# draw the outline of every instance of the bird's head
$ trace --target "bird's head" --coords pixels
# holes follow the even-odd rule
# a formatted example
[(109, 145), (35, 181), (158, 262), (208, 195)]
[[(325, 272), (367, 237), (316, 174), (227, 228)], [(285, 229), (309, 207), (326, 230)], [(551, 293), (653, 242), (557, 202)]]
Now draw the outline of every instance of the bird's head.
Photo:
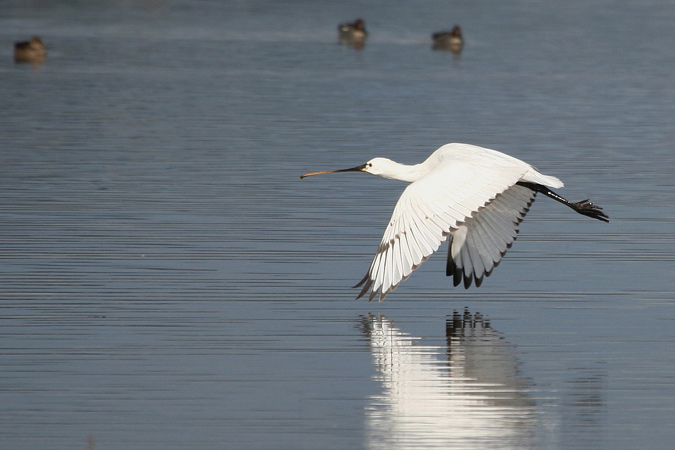
[(301, 175), (301, 179), (309, 176), (328, 173), (347, 172), (363, 172), (378, 176), (385, 178), (403, 181), (412, 182), (419, 178), (421, 174), (416, 169), (417, 166), (406, 166), (398, 163), (387, 158), (378, 157), (373, 159), (362, 165), (347, 169), (331, 170), (315, 172)]
[(329, 173), (348, 172), (363, 172), (378, 176), (388, 177), (392, 170), (395, 170), (395, 166), (399, 165), (388, 158), (377, 157), (372, 159), (366, 163), (359, 166), (346, 169), (330, 170), (309, 173), (301, 175), (300, 178), (304, 178), (310, 176)]

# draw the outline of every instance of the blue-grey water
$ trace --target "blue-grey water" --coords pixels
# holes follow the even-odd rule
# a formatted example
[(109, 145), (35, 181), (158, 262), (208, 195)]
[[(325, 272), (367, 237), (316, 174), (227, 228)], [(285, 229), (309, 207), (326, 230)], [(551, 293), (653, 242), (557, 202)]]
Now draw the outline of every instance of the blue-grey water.
[[(501, 1), (217, 1), (158, 0), (114, 2), (3, 2), (0, 18), (0, 449), (9, 449), (487, 449), (597, 449), (670, 448), (675, 437), (675, 157), (675, 6), (672, 2), (575, 0), (565, 2)], [(353, 166), (379, 155), (415, 164), (446, 142), (466, 142), (497, 149), (527, 161), (567, 183), (560, 193), (574, 201), (590, 197), (612, 217), (609, 225), (580, 216), (543, 196), (534, 203), (514, 246), (481, 288), (464, 291), (445, 278), (445, 246), (382, 303), (355, 302), (353, 286), (366, 271), (403, 184), (360, 174), (335, 174), (300, 181), (300, 173)], [(46, 61), (39, 66), (15, 65), (11, 45), (39, 34), (49, 49)], [(431, 50), (430, 34), (461, 23), (467, 43), (460, 56)], [(336, 24), (364, 17), (371, 37), (361, 50), (337, 44)]]

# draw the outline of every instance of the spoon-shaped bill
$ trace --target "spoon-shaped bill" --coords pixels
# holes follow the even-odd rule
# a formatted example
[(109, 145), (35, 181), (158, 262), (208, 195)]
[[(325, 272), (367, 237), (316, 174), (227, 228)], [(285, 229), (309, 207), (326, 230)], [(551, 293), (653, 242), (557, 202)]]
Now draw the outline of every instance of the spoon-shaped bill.
[(346, 172), (353, 171), (362, 171), (366, 168), (366, 164), (364, 164), (359, 166), (351, 168), (346, 169), (332, 170), (321, 171), (304, 174), (299, 177), (302, 179), (309, 176), (310, 176), (329, 173)]

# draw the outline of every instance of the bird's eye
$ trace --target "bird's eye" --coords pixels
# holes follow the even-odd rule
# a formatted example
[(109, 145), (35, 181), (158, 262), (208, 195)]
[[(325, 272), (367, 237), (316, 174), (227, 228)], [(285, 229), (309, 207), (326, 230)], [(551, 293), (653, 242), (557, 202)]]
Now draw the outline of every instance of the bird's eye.
[(372, 167), (373, 164), (371, 163), (366, 164), (369, 166), (367, 167)]

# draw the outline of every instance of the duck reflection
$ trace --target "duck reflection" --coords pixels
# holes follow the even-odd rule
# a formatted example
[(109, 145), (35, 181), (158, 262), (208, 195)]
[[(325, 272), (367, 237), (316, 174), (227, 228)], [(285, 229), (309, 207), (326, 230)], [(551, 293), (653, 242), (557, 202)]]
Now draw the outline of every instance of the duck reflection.
[(562, 400), (561, 423), (561, 434), (569, 437), (566, 441), (570, 448), (602, 448), (603, 437), (607, 415), (607, 406), (605, 396), (607, 380), (605, 370), (600, 368), (583, 368), (581, 369), (570, 369), (575, 375), (572, 379), (567, 381), (567, 385)]
[(361, 327), (371, 346), (373, 361), (377, 371), (376, 380), (380, 382), (383, 390), (382, 394), (371, 397), (365, 412), (369, 448), (405, 449), (433, 447), (444, 448), (524, 448), (535, 447), (535, 403), (524, 394), (527, 383), (519, 374), (513, 348), (478, 312), (474, 315), (467, 310), (462, 314), (456, 312), (446, 322), (446, 346), (424, 345), (419, 338), (403, 332), (382, 315), (362, 317)]

